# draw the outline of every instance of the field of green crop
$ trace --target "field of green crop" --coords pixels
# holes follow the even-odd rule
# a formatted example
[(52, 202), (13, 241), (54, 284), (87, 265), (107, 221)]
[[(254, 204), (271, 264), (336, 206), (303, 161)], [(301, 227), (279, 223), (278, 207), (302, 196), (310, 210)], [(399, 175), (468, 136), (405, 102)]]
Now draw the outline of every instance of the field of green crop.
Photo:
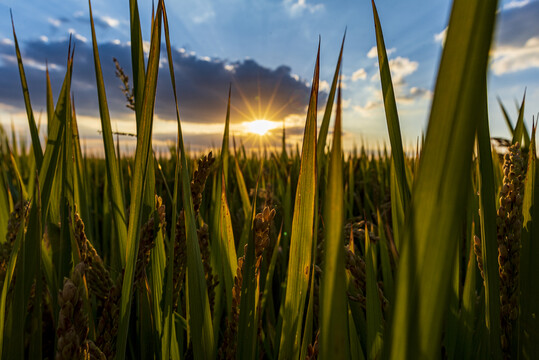
[[(0, 129), (0, 353), (3, 359), (391, 359), (531, 359), (539, 357), (539, 235), (538, 222), (539, 187), (534, 124), (530, 133), (524, 124), (524, 98), (514, 127), (502, 106), (513, 139), (498, 147), (491, 146), (487, 108), (487, 68), (497, 8), (497, 1), (455, 0), (437, 78), (426, 135), (414, 155), (404, 153), (398, 115), (381, 25), (373, 2), (379, 66), (390, 145), (377, 153), (364, 148), (348, 154), (342, 151), (341, 89), (338, 81), (343, 53), (341, 48), (327, 104), (318, 104), (319, 54), (315, 66), (301, 152), (284, 149), (258, 155), (229, 142), (230, 103), (225, 119), (221, 151), (194, 156), (185, 150), (177, 101), (178, 142), (168, 156), (158, 157), (152, 150), (152, 128), (157, 76), (170, 80), (177, 99), (165, 3), (160, 0), (153, 15), (149, 57), (145, 62), (137, 1), (130, 0), (133, 96), (131, 100), (137, 123), (135, 154), (121, 154), (114, 141), (91, 10), (90, 19), (104, 151), (102, 158), (83, 155), (71, 93), (73, 52), (70, 48), (64, 82), (59, 93), (53, 95), (47, 71), (47, 137), (39, 138), (16, 36), (13, 32), (31, 139), (29, 146)], [(168, 55), (169, 69), (159, 68), (160, 53)], [(325, 106), (322, 124), (317, 128), (318, 106)], [(328, 137), (331, 114), (336, 114), (332, 136)]]

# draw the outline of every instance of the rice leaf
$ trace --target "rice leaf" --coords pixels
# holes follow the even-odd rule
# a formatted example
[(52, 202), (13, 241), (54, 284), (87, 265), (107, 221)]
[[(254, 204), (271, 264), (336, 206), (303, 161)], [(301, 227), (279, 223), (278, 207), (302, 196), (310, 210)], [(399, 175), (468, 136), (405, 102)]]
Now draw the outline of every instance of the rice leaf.
[(524, 112), (525, 102), (526, 92), (524, 92), (522, 103), (520, 107), (519, 113), (512, 140), (511, 144), (515, 144), (517, 142), (518, 142), (522, 145), (522, 139), (524, 131)]
[(120, 318), (117, 345), (117, 358), (123, 360), (125, 355), (132, 297), (132, 285), (139, 242), (139, 234), (142, 222), (142, 214), (144, 187), (146, 181), (148, 162), (151, 151), (151, 139), (156, 87), (160, 50), (162, 2), (160, 0), (157, 10), (157, 18), (152, 29), (149, 60), (142, 101), (141, 116), (137, 138), (137, 145), (135, 155), (135, 160), (131, 190), (132, 198), (130, 208), (129, 226), (127, 235), (126, 264), (122, 289), (122, 294), (120, 308)]
[(287, 276), (282, 329), (279, 351), (279, 358), (287, 359), (296, 358), (300, 350), (300, 338), (297, 338), (298, 328), (302, 329), (303, 314), (306, 302), (310, 271), (312, 266), (313, 232), (313, 226), (315, 213), (316, 171), (316, 119), (319, 79), (319, 48), (314, 73), (302, 148), (300, 174), (298, 180), (291, 232), (288, 272)]
[(379, 294), (378, 285), (376, 280), (375, 249), (374, 251), (375, 245), (370, 240), (368, 228), (365, 226), (365, 252), (366, 274), (366, 292), (367, 336), (367, 354), (369, 359), (379, 359), (382, 350), (383, 340), (383, 319)]
[(47, 116), (47, 134), (49, 137), (50, 131), (50, 125), (53, 120), (54, 114), (54, 103), (51, 84), (50, 76), (48, 67), (48, 63), (47, 62), (46, 69), (46, 94)]
[[(5, 242), (8, 224), (8, 220), (10, 212), (9, 199), (9, 194), (7, 185), (5, 181), (5, 176), (0, 176), (0, 244)], [(4, 173), (3, 166), (0, 166), (0, 172)]]
[(232, 291), (234, 284), (234, 278), (237, 271), (237, 258), (232, 225), (232, 221), (228, 205), (226, 196), (224, 174), (222, 174), (221, 201), (220, 199), (221, 207), (221, 221), (220, 219), (221, 231), (220, 238), (221, 244), (220, 246), (223, 251), (222, 256), (222, 262), (223, 274), (225, 285), (225, 291), (227, 295), (226, 309), (231, 309), (232, 303)]
[[(399, 202), (399, 206), (406, 210), (410, 197), (410, 191), (406, 176), (404, 156), (400, 127), (397, 109), (389, 64), (379, 17), (375, 4), (373, 0), (372, 4), (376, 34), (378, 59), (379, 64), (381, 84), (384, 101), (384, 105), (391, 147), (392, 158), (392, 162), (395, 169), (396, 183), (396, 187), (397, 193), (392, 193), (392, 199)], [(404, 219), (399, 216), (397, 216), (398, 228), (402, 227), (404, 223)], [(400, 215), (399, 211), (395, 215)]]
[(459, 359), (472, 358), (471, 354), (473, 354), (473, 336), (477, 322), (477, 318), (480, 313), (477, 308), (476, 303), (476, 290), (477, 268), (477, 263), (475, 255), (473, 251), (473, 242), (470, 247), (470, 251), (463, 291), (461, 311), (460, 312), (460, 328), (458, 334), (457, 345), (455, 346), (456, 358)]
[(17, 38), (16, 36), (14, 23), (13, 18), (11, 11), (10, 11), (15, 48), (19, 72), (23, 93), (25, 105), (33, 148), (34, 156), (37, 166), (38, 170), (40, 170), (43, 162), (43, 154), (40, 140), (38, 130), (36, 125), (30, 100), (29, 91), (21, 55)]
[[(195, 359), (213, 359), (216, 354), (216, 347), (214, 339), (212, 322), (208, 296), (196, 230), (196, 226), (190, 187), (189, 170), (187, 162), (187, 156), (184, 144), (178, 107), (174, 73), (171, 58), (171, 50), (169, 41), (167, 41), (167, 51), (169, 62), (169, 66), (176, 107), (179, 149), (181, 155), (179, 173), (181, 177), (181, 186), (183, 203), (183, 207), (185, 214), (185, 220), (187, 248), (187, 261), (186, 296), (188, 299), (188, 307), (187, 311), (189, 326), (189, 332), (192, 338)], [(168, 25), (165, 28), (165, 35), (168, 39)], [(163, 3), (163, 9), (165, 15), (166, 10)], [(168, 24), (168, 21), (164, 15), (165, 22)]]
[[(71, 83), (73, 60), (73, 54), (71, 53), (68, 58), (66, 74), (64, 80), (56, 106), (52, 124), (51, 125), (50, 132), (45, 150), (42, 167), (39, 173), (39, 186), (41, 190), (42, 218), (42, 224), (44, 224), (50, 204), (53, 183), (56, 177), (55, 175), (62, 145), (62, 140), (64, 137), (64, 131), (66, 131), (66, 118), (70, 111), (69, 107)], [(54, 201), (59, 202), (59, 197), (53, 197)]]
[(523, 202), (523, 224), (521, 258), (520, 281), (520, 304), (521, 308), (520, 317), (520, 337), (519, 356), (525, 359), (532, 359), (539, 351), (539, 322), (537, 315), (539, 312), (539, 281), (537, 277), (538, 270), (537, 259), (539, 256), (539, 229), (537, 223), (539, 216), (539, 212), (537, 208), (539, 203), (539, 167), (537, 166), (536, 145), (536, 135), (537, 125), (535, 125), (532, 132)]
[[(13, 299), (17, 300), (12, 302), (10, 311), (14, 319), (7, 331), (9, 338), (9, 342), (6, 350), (10, 358), (18, 359), (22, 359), (24, 355), (25, 321), (21, 320), (27, 318), (27, 307), (30, 297), (31, 289), (37, 274), (41, 275), (40, 270), (40, 254), (42, 229), (41, 218), (41, 207), (39, 189), (37, 185), (30, 209), (29, 224), (26, 233), (22, 238), (19, 256), (16, 267), (16, 279), (13, 291)], [(37, 317), (39, 311), (32, 314)], [(25, 226), (20, 226), (20, 231)], [(40, 307), (37, 303), (33, 305)]]
[(437, 80), (425, 142), (412, 193), (411, 206), (407, 213), (404, 242), (399, 263), (396, 298), (390, 334), (387, 348), (390, 359), (413, 358), (434, 358), (438, 354), (444, 315), (448, 300), (456, 247), (454, 243), (458, 230), (463, 223), (462, 199), (466, 197), (469, 182), (474, 140), (478, 120), (483, 110), (476, 104), (482, 104), (488, 57), (497, 6), (497, 1), (486, 2), (479, 0), (455, 0), (452, 11)]
[[(120, 182), (119, 167), (114, 148), (114, 144), (111, 127), (110, 117), (100, 61), (92, 12), (91, 1), (88, 2), (89, 9), (93, 51), (99, 107), (104, 148), (105, 151), (106, 171), (109, 187), (112, 215), (114, 219), (114, 226), (118, 242), (118, 249), (127, 249), (127, 226), (124, 201), (122, 193), (123, 189)], [(122, 250), (119, 254), (122, 267), (126, 266), (126, 253)]]
[(512, 139), (514, 135), (514, 129), (509, 116), (506, 109), (501, 100), (498, 96), (497, 99), (497, 100), (501, 109), (503, 116), (509, 131), (511, 136)]
[(314, 311), (314, 304), (315, 300), (314, 295), (314, 269), (315, 268), (311, 269), (309, 289), (308, 305), (305, 317), (305, 324), (303, 329), (299, 328), (297, 330), (298, 334), (297, 335), (298, 337), (302, 337), (300, 354), (299, 359), (307, 359), (307, 352), (309, 345), (313, 346), (313, 333)]
[(377, 211), (377, 217), (378, 231), (380, 239), (380, 256), (384, 288), (384, 293), (387, 298), (389, 303), (392, 304), (394, 299), (395, 299), (394, 294), (395, 289), (394, 286), (394, 279), (393, 272), (390, 259), (389, 241), (386, 236), (384, 229), (385, 225), (383, 221), (379, 211)]
[[(137, 124), (137, 135), (141, 119), (144, 95), (145, 81), (146, 76), (145, 72), (144, 51), (142, 34), (139, 15), (137, 0), (129, 0), (130, 16), (130, 27), (131, 49), (131, 53), (133, 77), (133, 84), (135, 104), (135, 109)], [(154, 27), (153, 20), (152, 22), (152, 30)]]
[[(484, 272), (485, 300), (485, 324), (487, 331), (491, 358), (501, 359), (500, 336), (500, 303), (499, 299), (500, 287), (498, 264), (498, 250), (496, 216), (496, 206), (495, 202), (497, 185), (494, 181), (494, 174), (491, 149), (490, 136), (486, 98), (486, 82), (482, 90), (483, 97), (480, 103), (482, 112), (479, 118), (479, 123), (477, 131), (478, 163), (477, 171), (478, 175), (481, 246)], [(497, 153), (493, 157), (497, 160)]]
[[(330, 90), (328, 96), (325, 110), (320, 128), (318, 141), (317, 146), (317, 156), (319, 163), (325, 150), (327, 134), (328, 134), (330, 120), (332, 112), (335, 95), (336, 92), (338, 79), (341, 72), (341, 67), (344, 44), (346, 36), (346, 29), (343, 37), (339, 55), (333, 78)], [(317, 165), (320, 167), (320, 164)]]
[(325, 196), (325, 241), (325, 255), (323, 273), (321, 285), (320, 334), (320, 359), (349, 359), (349, 340), (348, 327), (342, 325), (348, 323), (348, 309), (347, 302), (343, 234), (344, 209), (342, 147), (341, 86), (339, 90), (337, 102), (337, 109), (329, 169), (328, 187)]
[(259, 296), (258, 277), (256, 267), (254, 232), (254, 223), (256, 208), (256, 191), (253, 201), (253, 210), (248, 220), (251, 225), (248, 240), (242, 274), (243, 280), (241, 288), (240, 308), (238, 328), (237, 359), (255, 359), (257, 339), (258, 317), (257, 305)]

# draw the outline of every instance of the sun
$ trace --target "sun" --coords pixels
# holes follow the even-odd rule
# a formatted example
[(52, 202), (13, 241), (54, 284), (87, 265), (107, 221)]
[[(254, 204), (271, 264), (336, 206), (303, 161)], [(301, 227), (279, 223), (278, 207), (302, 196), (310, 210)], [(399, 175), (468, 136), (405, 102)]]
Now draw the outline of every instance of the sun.
[(270, 130), (277, 128), (279, 125), (276, 123), (268, 120), (262, 119), (258, 119), (250, 122), (244, 122), (245, 130), (246, 132), (256, 134), (261, 136), (264, 135)]

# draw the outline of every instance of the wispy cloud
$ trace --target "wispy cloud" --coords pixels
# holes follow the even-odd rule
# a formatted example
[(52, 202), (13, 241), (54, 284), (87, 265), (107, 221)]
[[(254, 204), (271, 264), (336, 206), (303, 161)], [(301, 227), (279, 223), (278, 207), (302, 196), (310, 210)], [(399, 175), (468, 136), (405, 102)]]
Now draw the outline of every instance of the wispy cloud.
[[(391, 72), (393, 84), (396, 85), (404, 85), (406, 77), (412, 74), (418, 69), (419, 63), (416, 61), (411, 61), (409, 58), (398, 56), (395, 58), (389, 60), (389, 67)], [(378, 81), (380, 78), (379, 72), (377, 72), (371, 77), (371, 81)]]
[(351, 79), (353, 82), (366, 79), (367, 75), (365, 69), (363, 68), (361, 68), (357, 70), (352, 74)]
[(87, 38), (77, 32), (75, 29), (71, 28), (68, 31), (74, 38), (85, 43), (88, 41)]
[[(527, 41), (532, 38), (538, 36), (539, 32), (539, 23), (537, 20), (539, 17), (539, 1), (521, 1), (517, 2), (513, 1), (506, 5), (509, 8), (504, 8), (504, 11), (500, 12), (497, 27), (495, 42), (497, 46), (504, 46), (508, 45), (517, 46), (524, 46)], [(519, 6), (514, 5), (518, 2)]]
[(530, 2), (530, 0), (514, 0), (508, 3), (503, 6), (503, 10), (508, 10), (516, 8), (520, 8), (525, 6), (529, 4)]
[(62, 20), (54, 18), (49, 17), (47, 20), (49, 24), (50, 24), (54, 27), (59, 28), (62, 24)]
[(492, 53), (493, 60), (491, 66), (493, 73), (499, 76), (505, 74), (524, 70), (532, 68), (539, 68), (539, 36), (529, 39), (523, 47), (510, 45), (500, 46)]
[(292, 16), (297, 16), (307, 12), (312, 14), (313, 13), (320, 11), (324, 9), (324, 4), (313, 4), (307, 3), (307, 0), (284, 0), (284, 4), (286, 8)]
[(215, 13), (214, 11), (210, 9), (198, 15), (192, 17), (192, 21), (197, 24), (198, 24), (204, 23), (214, 18), (215, 17)]
[(363, 115), (368, 115), (372, 112), (371, 111), (382, 107), (382, 101), (380, 100), (369, 100), (363, 106), (359, 105), (357, 105), (353, 106), (353, 109), (357, 112)]
[(324, 91), (328, 92), (330, 89), (330, 85), (327, 81), (323, 80), (319, 82), (319, 89), (320, 91)]
[(445, 42), (446, 37), (448, 28), (446, 27), (440, 32), (435, 34), (434, 36), (434, 40), (436, 43), (440, 43), (443, 46)]
[(99, 18), (110, 27), (114, 27), (113, 28), (117, 27), (120, 23), (121, 22), (117, 19), (107, 16), (103, 16)]
[[(378, 56), (377, 51), (377, 46), (376, 48), (375, 46), (371, 48), (367, 54), (367, 57), (370, 58), (375, 58)], [(386, 53), (388, 57), (396, 51), (396, 48), (388, 48), (390, 49), (386, 49)]]

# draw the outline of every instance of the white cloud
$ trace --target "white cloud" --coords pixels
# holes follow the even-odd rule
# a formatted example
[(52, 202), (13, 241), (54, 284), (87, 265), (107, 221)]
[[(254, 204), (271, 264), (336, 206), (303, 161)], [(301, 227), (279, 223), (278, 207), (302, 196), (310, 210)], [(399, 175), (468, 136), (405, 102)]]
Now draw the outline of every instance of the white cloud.
[(52, 26), (56, 27), (60, 27), (61, 25), (61, 21), (59, 19), (49, 18), (48, 17), (48, 21)]
[(149, 53), (151, 45), (149, 41), (143, 41), (143, 52), (148, 53)]
[(13, 41), (11, 39), (7, 38), (3, 38), (1, 41), (2, 44), (7, 45), (13, 45)]
[[(25, 67), (36, 69), (41, 71), (45, 71), (47, 67), (45, 62), (43, 61), (38, 61), (32, 58), (26, 58), (25, 57), (24, 62)], [(10, 63), (15, 64), (17, 63), (17, 59), (15, 56), (11, 55), (1, 54), (0, 58)], [(62, 69), (62, 67), (57, 65), (53, 63), (49, 63), (49, 69), (56, 70)]]
[(45, 43), (49, 41), (48, 37), (44, 35), (42, 35), (41, 37), (40, 35), (40, 39), (42, 42), (46, 42)]
[(366, 114), (373, 110), (382, 106), (382, 101), (380, 100), (368, 100), (364, 106), (360, 106), (360, 105), (353, 106), (353, 109), (357, 112), (364, 114)]
[(68, 31), (74, 38), (85, 43), (87, 42), (87, 38), (77, 33), (75, 29), (71, 28)]
[(351, 79), (353, 82), (366, 79), (367, 75), (365, 70), (364, 68), (360, 68), (353, 73)]
[[(397, 58), (389, 60), (389, 66), (391, 73), (392, 77), (392, 81), (395, 86), (401, 85), (405, 85), (405, 77), (413, 73), (417, 70), (418, 66), (418, 62), (414, 61), (410, 61), (410, 59), (398, 56)], [(370, 78), (371, 82), (379, 81), (380, 75), (378, 71)], [(376, 66), (379, 66), (377, 62)]]
[[(367, 54), (367, 57), (370, 58), (375, 58), (378, 56), (377, 51), (377, 47), (375, 46), (371, 48)], [(391, 49), (386, 49), (386, 51), (387, 57), (396, 51), (396, 48), (389, 48)]]
[(118, 19), (115, 19), (111, 17), (107, 16), (103, 16), (102, 15), (101, 20), (111, 27), (113, 27), (113, 28), (118, 26), (120, 22)]
[(434, 40), (436, 43), (440, 43), (442, 46), (444, 45), (447, 33), (447, 29), (449, 28), (445, 27), (441, 32), (434, 35)]
[(413, 104), (416, 100), (427, 99), (432, 99), (432, 91), (422, 88), (412, 87), (408, 90), (402, 87), (396, 87), (396, 92), (395, 97), (397, 102), (403, 104)]
[(328, 82), (324, 80), (319, 82), (319, 91), (323, 91), (328, 92), (330, 90), (330, 86)]
[(499, 76), (505, 74), (524, 70), (532, 68), (539, 68), (539, 36), (528, 39), (524, 46), (520, 47), (511, 45), (500, 46), (493, 51), (492, 58), (491, 68), (494, 74)]
[(405, 77), (413, 73), (417, 70), (418, 66), (418, 62), (414, 61), (410, 61), (410, 59), (401, 57), (400, 56), (396, 58), (389, 60), (389, 65), (392, 75), (392, 79), (395, 84), (403, 83)]
[(287, 9), (292, 16), (295, 16), (303, 14), (306, 11), (312, 14), (316, 12), (324, 9), (324, 4), (308, 4), (306, 0), (284, 0), (284, 4)]
[(192, 17), (192, 21), (197, 24), (200, 24), (208, 21), (215, 17), (215, 12), (211, 9), (199, 15)]
[(524, 7), (530, 3), (530, 0), (512, 0), (512, 1), (508, 3), (503, 6), (503, 10), (507, 10), (512, 9)]

